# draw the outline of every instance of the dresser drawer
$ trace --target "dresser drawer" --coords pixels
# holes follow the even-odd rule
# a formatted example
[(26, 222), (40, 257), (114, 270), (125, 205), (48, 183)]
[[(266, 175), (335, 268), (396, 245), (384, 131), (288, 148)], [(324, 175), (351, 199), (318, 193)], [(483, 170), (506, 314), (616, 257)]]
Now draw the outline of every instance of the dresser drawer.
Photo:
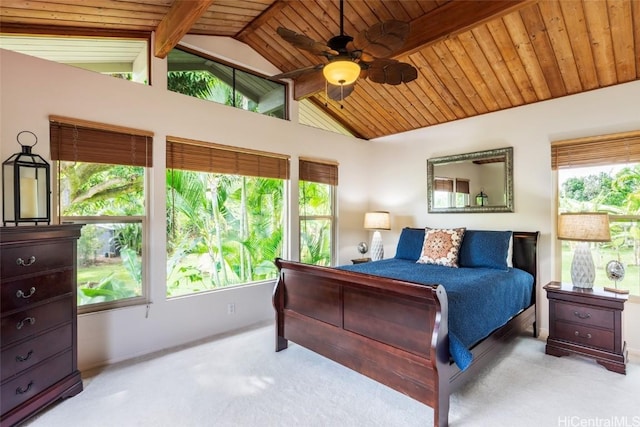
[(1, 385), (1, 412), (4, 413), (33, 397), (67, 376), (73, 373), (73, 357), (71, 350), (59, 355), (26, 371), (21, 375)]
[(555, 334), (554, 338), (580, 344), (601, 349), (612, 352), (614, 351), (614, 332), (611, 330), (598, 329), (593, 327), (569, 323), (561, 321), (555, 321)]
[(73, 339), (73, 329), (71, 324), (66, 325), (36, 337), (28, 341), (3, 349), (1, 353), (1, 381), (21, 372), (70, 347)]
[(598, 327), (604, 328), (613, 329), (614, 325), (614, 311), (610, 310), (595, 308), (590, 306), (573, 304), (562, 302), (555, 302), (555, 318), (558, 320), (562, 320), (587, 325), (600, 326)]
[(49, 270), (57, 269), (74, 266), (76, 261), (73, 256), (74, 252), (74, 242), (70, 241), (60, 241), (33, 245), (15, 246), (11, 245), (3, 248), (0, 263), (0, 276), (4, 281), (17, 276), (42, 272)]
[(9, 282), (4, 281), (1, 285), (1, 295), (0, 304), (2, 313), (25, 307), (50, 298), (72, 292), (74, 292), (74, 284), (75, 278), (73, 268), (53, 273), (45, 273), (39, 276), (16, 280)]
[(72, 320), (73, 314), (73, 301), (70, 295), (47, 304), (34, 307), (30, 307), (24, 310), (2, 318), (1, 323), (1, 343), (3, 348), (13, 342), (30, 337), (40, 332)]

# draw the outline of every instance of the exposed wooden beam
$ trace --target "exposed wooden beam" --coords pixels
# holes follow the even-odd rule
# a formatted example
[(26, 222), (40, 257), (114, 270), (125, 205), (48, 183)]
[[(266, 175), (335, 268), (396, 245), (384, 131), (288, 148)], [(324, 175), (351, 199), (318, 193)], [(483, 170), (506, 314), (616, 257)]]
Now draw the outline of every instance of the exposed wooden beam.
[(156, 29), (155, 46), (155, 56), (159, 58), (165, 58), (169, 52), (191, 28), (196, 21), (206, 12), (214, 0), (175, 0), (169, 11), (158, 25)]
[[(415, 52), (425, 47), (440, 41), (457, 35), (492, 20), (508, 14), (537, 2), (539, 0), (496, 0), (488, 1), (466, 0), (453, 0), (410, 22), (410, 30), (406, 41), (402, 48), (393, 55), (395, 59)], [(299, 100), (316, 93), (324, 89), (324, 80), (318, 77), (320, 73), (314, 73), (310, 75), (304, 75), (295, 80), (294, 89), (294, 99)]]
[(281, 0), (278, 0), (270, 6), (265, 10), (257, 17), (250, 22), (246, 27), (236, 34), (235, 38), (241, 41), (246, 42), (247, 35), (253, 32), (260, 27), (266, 22), (279, 13), (283, 8), (287, 6), (287, 3)]

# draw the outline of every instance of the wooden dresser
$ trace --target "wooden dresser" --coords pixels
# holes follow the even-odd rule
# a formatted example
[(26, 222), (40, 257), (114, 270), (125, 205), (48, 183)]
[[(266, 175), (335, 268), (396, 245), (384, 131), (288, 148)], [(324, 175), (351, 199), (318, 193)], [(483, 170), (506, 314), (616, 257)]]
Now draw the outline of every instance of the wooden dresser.
[(1, 414), (0, 423), (3, 427), (17, 424), (59, 399), (72, 396), (82, 391), (83, 387), (77, 362), (76, 242), (80, 235), (81, 225), (0, 227), (1, 343)]
[(572, 353), (592, 358), (609, 370), (624, 374), (626, 373), (627, 352), (622, 329), (622, 314), (628, 295), (609, 292), (597, 287), (589, 289), (575, 288), (571, 285), (552, 282), (544, 286), (549, 302), (549, 335), (546, 347), (546, 353), (556, 356), (564, 356)]

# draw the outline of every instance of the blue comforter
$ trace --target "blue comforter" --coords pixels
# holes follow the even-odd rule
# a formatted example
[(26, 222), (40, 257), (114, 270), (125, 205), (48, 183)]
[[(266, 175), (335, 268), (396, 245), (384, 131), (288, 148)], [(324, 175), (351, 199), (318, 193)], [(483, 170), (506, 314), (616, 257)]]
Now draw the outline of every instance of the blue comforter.
[(504, 270), (485, 268), (457, 268), (417, 263), (413, 261), (393, 258), (373, 262), (337, 267), (341, 269), (391, 278), (422, 284), (440, 284), (446, 289), (448, 300), (449, 345), (452, 358), (462, 370), (466, 369), (472, 361), (472, 354), (469, 350), (472, 346), (506, 323), (515, 315), (530, 305), (533, 282), (533, 276), (522, 270), (511, 268)]

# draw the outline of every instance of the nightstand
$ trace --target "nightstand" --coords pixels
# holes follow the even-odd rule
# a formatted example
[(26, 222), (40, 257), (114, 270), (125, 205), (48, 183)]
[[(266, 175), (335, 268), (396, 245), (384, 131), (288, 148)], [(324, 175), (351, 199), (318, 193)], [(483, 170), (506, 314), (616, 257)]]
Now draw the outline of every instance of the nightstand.
[(627, 350), (622, 333), (622, 314), (628, 295), (609, 292), (599, 288), (584, 289), (557, 282), (551, 282), (543, 287), (547, 292), (547, 297), (549, 301), (549, 335), (546, 346), (546, 354), (554, 355), (559, 357), (571, 354), (576, 354), (592, 358), (609, 370), (626, 375)]
[(351, 260), (353, 264), (357, 264), (366, 263), (371, 261), (371, 258), (370, 258), (366, 257), (368, 258), (363, 258), (353, 259)]

